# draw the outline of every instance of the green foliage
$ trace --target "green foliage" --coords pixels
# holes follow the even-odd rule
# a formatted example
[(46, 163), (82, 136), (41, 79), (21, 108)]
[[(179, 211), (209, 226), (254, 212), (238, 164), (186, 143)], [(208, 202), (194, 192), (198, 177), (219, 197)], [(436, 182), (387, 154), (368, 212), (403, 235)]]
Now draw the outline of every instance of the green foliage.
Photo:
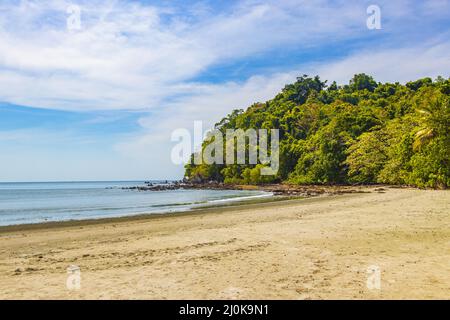
[(366, 89), (371, 92), (373, 92), (377, 86), (377, 84), (372, 77), (367, 75), (363, 73), (364, 74), (358, 74), (354, 76), (349, 85), (352, 91), (358, 91)]
[(199, 165), (187, 164), (186, 169), (186, 178), (193, 180), (205, 181), (212, 180), (233, 183), (259, 184), (281, 181), (303, 184), (366, 183), (406, 184), (422, 187), (447, 188), (450, 184), (450, 80), (439, 77), (434, 81), (429, 78), (419, 79), (403, 85), (398, 83), (378, 83), (371, 77), (365, 74), (358, 74), (353, 77), (347, 85), (339, 86), (334, 81), (329, 87), (317, 77), (300, 76), (295, 83), (287, 85), (275, 98), (264, 103), (255, 103), (246, 110), (235, 110), (216, 124), (216, 128), (225, 133), (227, 129), (280, 129), (280, 168), (276, 176), (260, 176), (261, 165)]
[(325, 88), (325, 82), (320, 81), (319, 77), (317, 76), (313, 78), (308, 77), (306, 74), (302, 76), (297, 78), (297, 81), (293, 84), (288, 85), (283, 89), (283, 93), (288, 96), (287, 99), (296, 103), (297, 104), (301, 104), (305, 103), (308, 98), (313, 92), (318, 93)]
[(242, 182), (246, 184), (252, 184), (256, 185), (259, 184), (270, 183), (275, 181), (275, 178), (272, 176), (267, 176), (261, 175), (261, 170), (264, 166), (260, 164), (259, 164), (252, 168), (245, 168), (242, 174)]
[(356, 142), (349, 147), (347, 151), (348, 156), (344, 163), (349, 166), (348, 175), (348, 182), (365, 183), (371, 183), (377, 181), (377, 178), (384, 165), (388, 159), (387, 152), (388, 145), (386, 140), (385, 133), (380, 130), (374, 130), (376, 131), (366, 132), (361, 135)]

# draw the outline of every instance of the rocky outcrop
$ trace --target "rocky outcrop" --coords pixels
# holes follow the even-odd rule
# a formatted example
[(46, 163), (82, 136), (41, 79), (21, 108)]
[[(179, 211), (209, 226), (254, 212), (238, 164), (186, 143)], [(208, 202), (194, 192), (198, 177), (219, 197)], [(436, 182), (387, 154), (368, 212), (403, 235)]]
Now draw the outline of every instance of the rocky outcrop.
[(352, 193), (360, 193), (369, 192), (367, 187), (361, 186), (328, 186), (306, 185), (277, 184), (259, 185), (244, 185), (226, 184), (212, 181), (204, 183), (197, 183), (181, 181), (177, 181), (173, 182), (160, 184), (147, 183), (143, 186), (136, 186), (121, 188), (124, 189), (142, 191), (162, 191), (183, 189), (206, 190), (254, 190), (271, 192), (275, 195), (286, 196), (305, 196), (309, 197), (323, 195), (328, 195)]

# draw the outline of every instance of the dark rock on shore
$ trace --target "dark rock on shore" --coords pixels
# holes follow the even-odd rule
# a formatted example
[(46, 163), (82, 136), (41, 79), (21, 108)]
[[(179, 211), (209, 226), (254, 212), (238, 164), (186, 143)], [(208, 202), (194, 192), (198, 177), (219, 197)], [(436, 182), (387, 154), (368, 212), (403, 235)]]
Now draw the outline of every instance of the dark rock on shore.
[(299, 185), (281, 184), (259, 185), (244, 185), (226, 184), (214, 181), (198, 183), (182, 181), (176, 181), (171, 183), (157, 184), (149, 183), (144, 186), (123, 187), (122, 189), (142, 191), (161, 191), (185, 189), (202, 190), (254, 190), (270, 192), (278, 196), (299, 196), (312, 197), (322, 195), (333, 195), (351, 193), (363, 193), (368, 192), (367, 188), (351, 186), (335, 186)]

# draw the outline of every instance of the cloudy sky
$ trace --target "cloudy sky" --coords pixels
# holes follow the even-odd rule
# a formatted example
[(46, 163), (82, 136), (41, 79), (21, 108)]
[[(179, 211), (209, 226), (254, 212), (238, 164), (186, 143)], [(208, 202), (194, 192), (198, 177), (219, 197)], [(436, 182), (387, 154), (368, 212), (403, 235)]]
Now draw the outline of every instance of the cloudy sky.
[[(335, 80), (340, 84), (347, 83), (353, 74), (363, 72), (373, 75), (377, 81), (404, 82), (422, 77), (450, 76), (450, 0), (409, 1), (405, 0), (336, 1), (316, 0), (239, 0), (186, 1), (64, 0), (1, 0), (0, 5), (0, 181), (97, 180), (171, 179), (182, 177), (183, 167), (171, 164), (170, 152), (175, 143), (171, 141), (171, 132), (178, 128), (193, 129), (193, 120), (203, 120), (205, 130), (235, 108), (244, 108), (255, 102), (270, 99), (285, 85), (301, 74), (320, 75), (322, 79)], [(367, 8), (374, 3), (381, 8), (381, 29), (368, 29), (366, 23), (368, 17)]]

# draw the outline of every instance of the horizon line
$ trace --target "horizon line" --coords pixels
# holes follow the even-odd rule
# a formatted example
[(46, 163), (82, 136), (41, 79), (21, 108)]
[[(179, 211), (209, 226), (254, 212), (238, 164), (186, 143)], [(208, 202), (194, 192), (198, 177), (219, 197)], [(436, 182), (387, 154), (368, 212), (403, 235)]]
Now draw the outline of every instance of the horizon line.
[(0, 184), (4, 184), (23, 183), (80, 183), (101, 182), (136, 182), (157, 181), (178, 181), (183, 179), (132, 179), (130, 180), (59, 180), (37, 181), (0, 181)]

